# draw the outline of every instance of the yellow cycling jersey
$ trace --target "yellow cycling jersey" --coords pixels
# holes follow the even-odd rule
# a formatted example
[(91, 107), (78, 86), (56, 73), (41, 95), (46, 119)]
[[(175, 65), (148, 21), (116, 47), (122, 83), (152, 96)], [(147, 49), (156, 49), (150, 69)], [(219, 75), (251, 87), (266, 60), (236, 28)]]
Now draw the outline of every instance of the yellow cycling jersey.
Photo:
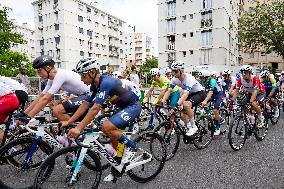
[[(162, 89), (168, 89), (171, 82), (167, 77), (163, 76), (160, 77), (160, 82), (157, 82), (153, 80), (151, 86), (152, 87), (158, 87)], [(173, 92), (177, 91), (178, 89), (179, 91), (179, 87), (177, 86), (176, 86), (173, 88)]]

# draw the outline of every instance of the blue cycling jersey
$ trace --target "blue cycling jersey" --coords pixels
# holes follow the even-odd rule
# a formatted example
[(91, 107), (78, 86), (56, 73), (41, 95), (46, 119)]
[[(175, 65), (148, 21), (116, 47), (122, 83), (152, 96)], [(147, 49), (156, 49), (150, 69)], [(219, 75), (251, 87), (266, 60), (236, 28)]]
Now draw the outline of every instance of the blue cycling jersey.
[(218, 80), (211, 78), (210, 78), (208, 82), (204, 82), (202, 81), (201, 83), (204, 88), (210, 91), (213, 91), (213, 96), (218, 95), (222, 90), (222, 89), (219, 82), (216, 81)]
[(126, 107), (129, 105), (136, 103), (139, 99), (135, 93), (131, 91), (130, 87), (126, 86), (128, 85), (124, 85), (121, 81), (116, 79), (112, 77), (104, 75), (100, 77), (100, 79), (98, 87), (97, 87), (93, 84), (90, 89), (91, 92), (86, 100), (90, 103), (94, 102), (94, 103), (98, 104), (102, 104), (106, 101), (108, 101), (122, 108)]

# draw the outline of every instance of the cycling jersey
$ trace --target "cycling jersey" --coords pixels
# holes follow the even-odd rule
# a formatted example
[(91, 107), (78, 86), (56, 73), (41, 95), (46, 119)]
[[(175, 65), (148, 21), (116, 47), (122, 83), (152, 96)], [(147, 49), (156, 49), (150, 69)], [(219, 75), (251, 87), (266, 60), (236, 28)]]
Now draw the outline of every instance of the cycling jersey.
[(203, 91), (204, 89), (200, 83), (195, 79), (195, 77), (190, 74), (185, 73), (185, 77), (182, 82), (177, 78), (173, 78), (171, 82), (170, 87), (172, 89), (174, 89), (175, 86), (178, 86), (182, 88), (185, 92), (192, 93), (196, 93), (200, 91)]
[(19, 82), (15, 80), (4, 76), (0, 76), (0, 82), (2, 82), (11, 87), (16, 91), (16, 90), (28, 92), (28, 90), (23, 83), (19, 83)]
[(10, 86), (0, 81), (0, 97), (4, 96), (8, 94), (14, 93), (14, 89)]
[(125, 88), (129, 87), (131, 91), (135, 93), (137, 97), (138, 95), (139, 99), (141, 95), (141, 92), (138, 86), (139, 85), (137, 85), (134, 83), (126, 79), (121, 79), (123, 87), (124, 88)]
[(238, 92), (241, 86), (242, 86), (246, 88), (249, 93), (253, 93), (251, 92), (256, 91), (259, 93), (264, 93), (265, 91), (264, 85), (261, 82), (258, 76), (253, 75), (252, 78), (249, 83), (244, 80), (243, 77), (239, 78), (238, 77), (236, 89)]
[(216, 79), (210, 78), (208, 82), (204, 82), (202, 81), (200, 82), (202, 86), (206, 89), (210, 91), (213, 91), (213, 95), (218, 95), (221, 91), (222, 93), (222, 89), (220, 85), (217, 81)]
[[(162, 89), (168, 89), (171, 83), (171, 82), (167, 77), (163, 76), (161, 76), (160, 79), (159, 83), (158, 81), (157, 83), (154, 79), (152, 82), (151, 87), (155, 87), (157, 86), (161, 88)], [(180, 87), (176, 86), (173, 88), (173, 92), (177, 92), (175, 91), (179, 90), (179, 88)]]
[(87, 102), (91, 103), (102, 104), (106, 101), (108, 101), (122, 108), (126, 107), (139, 101), (139, 97), (130, 89), (130, 87), (121, 81), (109, 76), (102, 76), (101, 75), (98, 88), (94, 85), (91, 86), (91, 91), (89, 95), (86, 100)]
[(269, 78), (268, 80), (264, 79), (261, 80), (265, 88), (265, 91), (268, 93), (270, 93), (272, 89), (275, 89), (273, 88), (277, 89), (278, 87), (276, 81), (274, 77), (269, 77)]
[(230, 76), (229, 79), (222, 78), (222, 86), (224, 90), (229, 90), (231, 87), (232, 86), (236, 83), (236, 78), (232, 76)]
[(44, 90), (43, 89), (43, 93), (47, 93), (56, 94), (61, 89), (71, 93), (72, 94), (76, 95), (80, 95), (85, 94), (89, 92), (90, 88), (81, 81), (81, 79), (80, 75), (72, 71), (70, 71), (62, 69), (57, 69), (57, 72), (53, 80), (48, 79), (48, 81)]

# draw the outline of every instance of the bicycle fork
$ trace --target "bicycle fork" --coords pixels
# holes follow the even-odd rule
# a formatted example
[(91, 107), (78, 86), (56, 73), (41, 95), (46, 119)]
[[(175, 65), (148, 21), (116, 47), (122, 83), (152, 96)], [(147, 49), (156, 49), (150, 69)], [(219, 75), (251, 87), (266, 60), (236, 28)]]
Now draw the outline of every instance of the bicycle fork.
[(29, 169), (30, 162), (34, 153), (36, 150), (38, 143), (41, 139), (40, 135), (39, 137), (38, 135), (33, 141), (33, 142), (24, 160), (23, 164), (23, 168), (25, 169)]

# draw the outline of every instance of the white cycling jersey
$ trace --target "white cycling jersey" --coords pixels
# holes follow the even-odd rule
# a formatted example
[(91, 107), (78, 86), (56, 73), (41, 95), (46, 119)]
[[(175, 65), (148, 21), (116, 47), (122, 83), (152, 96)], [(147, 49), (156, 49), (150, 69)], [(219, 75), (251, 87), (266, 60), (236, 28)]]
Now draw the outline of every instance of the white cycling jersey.
[(14, 91), (12, 87), (0, 81), (0, 97), (4, 96), (8, 94), (14, 93)]
[(6, 84), (7, 85), (8, 85), (14, 89), (12, 90), (21, 90), (26, 92), (27, 94), (28, 90), (23, 83), (20, 83), (17, 81), (8, 77), (2, 76), (0, 76), (0, 82), (2, 82)]
[(140, 99), (141, 92), (139, 86), (134, 83), (126, 79), (121, 79), (122, 84), (129, 87), (131, 90), (131, 91), (135, 93), (137, 97), (138, 96)]
[(204, 89), (200, 83), (195, 79), (195, 77), (190, 74), (185, 73), (185, 77), (183, 81), (181, 81), (177, 78), (173, 78), (171, 81), (170, 88), (173, 89), (176, 85), (180, 87), (185, 91), (189, 92), (190, 93), (195, 93), (201, 91), (205, 90)]
[(57, 69), (57, 72), (54, 79), (52, 80), (48, 79), (47, 84), (44, 90), (43, 89), (43, 93), (49, 93), (54, 94), (58, 93), (60, 89), (61, 89), (74, 95), (78, 95), (77, 96), (88, 93), (90, 91), (90, 87), (84, 84), (81, 80), (81, 79), (80, 75), (72, 71), (70, 71), (62, 69)]

